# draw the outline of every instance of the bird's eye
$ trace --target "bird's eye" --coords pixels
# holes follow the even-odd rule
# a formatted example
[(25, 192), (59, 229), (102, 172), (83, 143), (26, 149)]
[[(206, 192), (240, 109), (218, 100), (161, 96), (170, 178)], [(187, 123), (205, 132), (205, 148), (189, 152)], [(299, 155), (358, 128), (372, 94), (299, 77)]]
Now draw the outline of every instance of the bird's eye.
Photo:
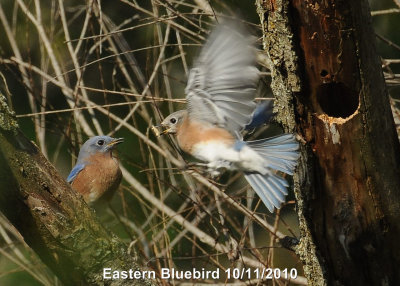
[(176, 123), (176, 119), (175, 118), (171, 118), (170, 121), (173, 125), (174, 124)]
[(100, 147), (101, 146), (104, 144), (104, 140), (98, 140), (97, 143)]

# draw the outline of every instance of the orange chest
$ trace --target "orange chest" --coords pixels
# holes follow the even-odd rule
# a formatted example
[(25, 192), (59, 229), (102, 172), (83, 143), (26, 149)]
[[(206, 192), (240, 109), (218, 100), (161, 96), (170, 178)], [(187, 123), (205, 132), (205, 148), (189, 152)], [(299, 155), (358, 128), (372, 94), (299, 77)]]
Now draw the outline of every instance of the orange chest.
[(177, 140), (180, 148), (184, 151), (188, 153), (192, 153), (194, 145), (210, 141), (220, 141), (221, 143), (232, 144), (235, 142), (235, 138), (229, 132), (224, 129), (218, 127), (210, 126), (203, 124), (186, 120), (185, 120), (180, 127), (177, 133)]
[(73, 189), (74, 189), (82, 194), (86, 202), (91, 203), (95, 201), (106, 193), (112, 194), (118, 187), (121, 180), (122, 176), (117, 159), (113, 158), (110, 154), (102, 155), (93, 155), (85, 168), (78, 174), (72, 184)]
[[(100, 181), (107, 184), (112, 181), (116, 180), (120, 175), (121, 172), (119, 168), (119, 164), (116, 158), (113, 158), (109, 153), (104, 155), (92, 156), (90, 162), (86, 167), (91, 176), (96, 178)], [(106, 183), (106, 181), (110, 181), (108, 182)]]

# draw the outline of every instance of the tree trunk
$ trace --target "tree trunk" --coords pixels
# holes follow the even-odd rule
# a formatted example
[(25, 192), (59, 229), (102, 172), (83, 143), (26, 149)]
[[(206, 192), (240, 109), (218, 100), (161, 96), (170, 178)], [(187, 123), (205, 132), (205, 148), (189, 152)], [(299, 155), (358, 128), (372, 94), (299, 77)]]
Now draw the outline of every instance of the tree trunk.
[(340, 1), (266, 0), (256, 1), (264, 32), (264, 47), (271, 60), (272, 72), (272, 88), (276, 98), (276, 108), (279, 113), (278, 118), (290, 131), (297, 131), (305, 141), (302, 153), (302, 158), (295, 177), (295, 193), (302, 239), (296, 250), (304, 263), (304, 270), (310, 285), (394, 285), (400, 281), (400, 235), (400, 150), (380, 63), (374, 46), (375, 35), (371, 25), (370, 13), (367, 0)]
[(71, 188), (39, 151), (36, 145), (23, 136), (12, 113), (8, 109), (5, 97), (0, 93), (0, 210), (18, 230), (28, 244), (60, 279), (64, 285), (155, 285), (152, 281), (144, 279), (140, 280), (123, 280), (103, 281), (103, 267), (121, 270), (140, 270), (135, 257), (127, 254), (126, 247), (119, 239), (103, 228), (80, 196), (75, 192)]

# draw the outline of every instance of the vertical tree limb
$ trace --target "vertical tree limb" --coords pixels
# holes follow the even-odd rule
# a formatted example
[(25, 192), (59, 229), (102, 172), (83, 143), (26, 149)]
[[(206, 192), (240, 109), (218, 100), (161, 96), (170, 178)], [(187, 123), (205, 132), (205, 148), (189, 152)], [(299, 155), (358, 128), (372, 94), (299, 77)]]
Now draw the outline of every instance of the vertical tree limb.
[(305, 264), (304, 271), (311, 285), (344, 285), (350, 283), (358, 285), (392, 285), (400, 279), (400, 275), (397, 269), (400, 264), (400, 246), (398, 242), (400, 235), (400, 151), (380, 64), (374, 45), (374, 34), (371, 24), (370, 13), (367, 0), (345, 1), (257, 0), (257, 5), (263, 28), (265, 49), (269, 55), (272, 65), (272, 88), (277, 100), (278, 119), (290, 130), (296, 128), (307, 143), (295, 179), (295, 191), (302, 238), (297, 250)]

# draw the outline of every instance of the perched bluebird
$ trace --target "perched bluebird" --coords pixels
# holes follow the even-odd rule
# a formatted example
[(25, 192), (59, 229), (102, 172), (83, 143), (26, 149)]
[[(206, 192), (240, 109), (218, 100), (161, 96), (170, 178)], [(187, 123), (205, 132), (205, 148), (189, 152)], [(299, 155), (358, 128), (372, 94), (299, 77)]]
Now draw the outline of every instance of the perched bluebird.
[[(251, 124), (252, 119), (257, 117), (255, 100), (256, 89), (259, 79), (259, 72), (256, 66), (255, 49), (252, 45), (252, 39), (246, 35), (239, 26), (217, 25), (205, 44), (195, 65), (190, 72), (186, 89), (187, 109), (178, 111), (171, 114), (162, 121), (161, 126), (166, 129), (160, 134), (175, 134), (179, 147), (185, 152), (207, 163), (208, 170), (217, 175), (220, 168), (243, 171), (246, 179), (262, 200), (270, 212), (274, 212), (274, 207), (279, 209), (287, 194), (288, 183), (277, 171), (292, 175), (299, 156), (299, 146), (293, 134), (286, 134), (270, 138), (253, 141), (243, 141), (240, 134), (246, 126)], [(266, 108), (264, 104), (264, 108), (260, 107), (259, 113), (263, 115), (263, 110), (268, 110), (271, 116), (272, 111), (271, 107)], [(269, 116), (260, 116), (265, 119)]]
[(67, 182), (70, 183), (73, 189), (80, 193), (88, 204), (92, 204), (100, 199), (102, 201), (106, 201), (110, 200), (112, 196), (117, 189), (122, 179), (122, 175), (117, 158), (113, 156), (113, 151), (117, 145), (123, 142), (123, 138), (114, 138), (107, 136), (95, 136), (87, 140), (80, 149), (77, 162), (67, 178)]

